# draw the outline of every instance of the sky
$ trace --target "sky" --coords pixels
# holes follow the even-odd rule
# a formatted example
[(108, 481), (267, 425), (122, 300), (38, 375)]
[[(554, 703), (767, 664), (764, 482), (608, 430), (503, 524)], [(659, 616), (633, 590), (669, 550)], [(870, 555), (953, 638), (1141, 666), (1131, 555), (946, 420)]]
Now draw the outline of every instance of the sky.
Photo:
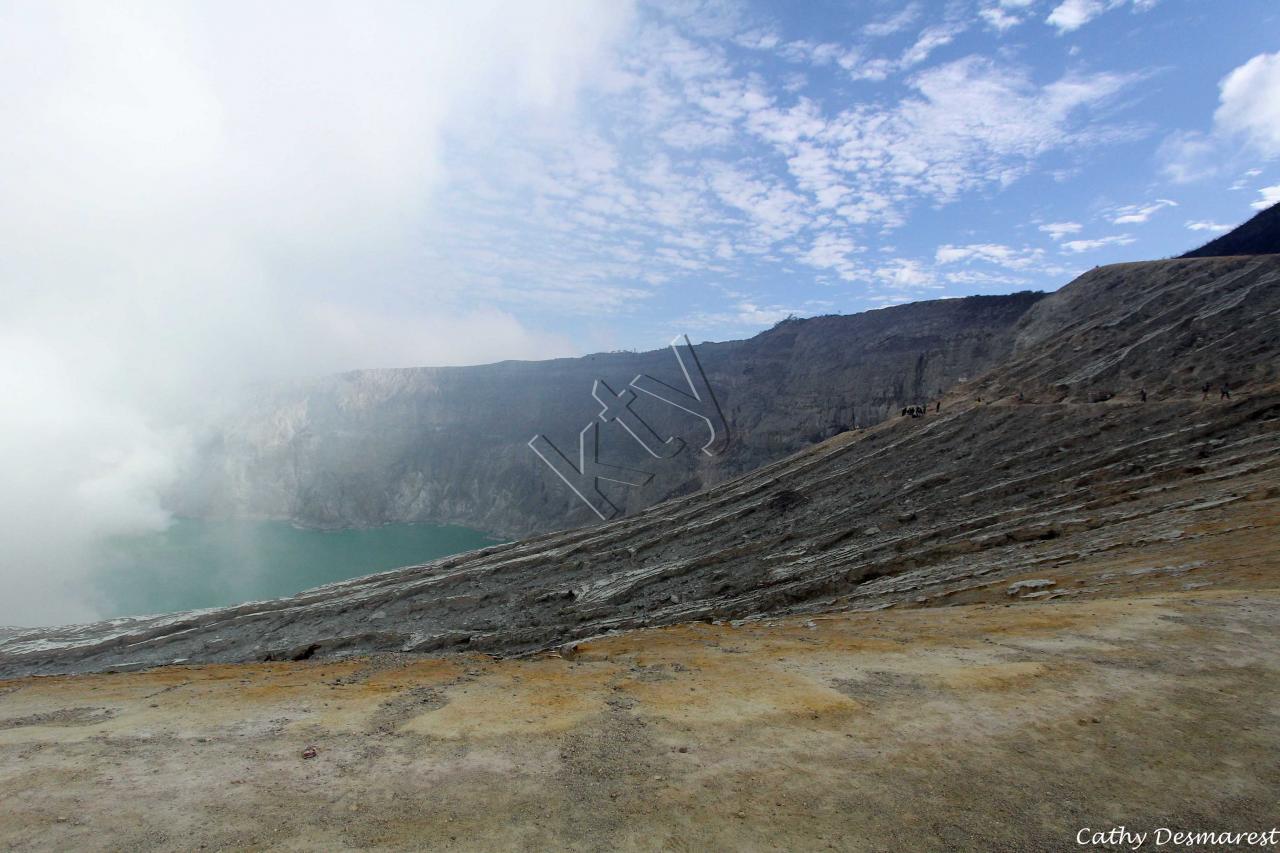
[(355, 368), (474, 363), (660, 347), (680, 332), (697, 341), (747, 337), (790, 315), (849, 313), (917, 299), (1057, 288), (1096, 264), (1172, 256), (1202, 243), (1280, 198), (1280, 5), (1271, 0), (872, 0), (759, 3), (530, 0), (523, 2), (19, 2), (0, 0), (0, 578), (0, 622), (92, 617), (92, 606), (73, 603), (86, 550), (103, 535), (161, 528), (169, 518), (157, 496), (178, 476), (195, 432), (247, 386)]

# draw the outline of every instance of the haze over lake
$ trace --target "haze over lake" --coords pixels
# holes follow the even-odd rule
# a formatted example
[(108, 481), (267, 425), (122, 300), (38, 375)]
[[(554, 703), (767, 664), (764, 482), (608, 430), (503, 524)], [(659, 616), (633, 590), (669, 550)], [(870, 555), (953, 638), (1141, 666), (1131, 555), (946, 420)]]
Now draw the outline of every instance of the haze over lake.
[(390, 525), (368, 529), (323, 530), (303, 529), (278, 521), (217, 521), (178, 519), (164, 532), (113, 539), (100, 548), (91, 582), (93, 596), (104, 617), (138, 615), (230, 605), (290, 595), (320, 585), (420, 563), (493, 544), (499, 540), (466, 527), (417, 524)]

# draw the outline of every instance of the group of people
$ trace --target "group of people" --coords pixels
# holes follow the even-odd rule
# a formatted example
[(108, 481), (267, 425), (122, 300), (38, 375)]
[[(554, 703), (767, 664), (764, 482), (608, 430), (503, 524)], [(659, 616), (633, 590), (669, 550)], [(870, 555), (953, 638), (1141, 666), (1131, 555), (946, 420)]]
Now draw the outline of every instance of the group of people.
[[(1220, 399), (1231, 399), (1230, 388), (1228, 383), (1224, 382), (1219, 386), (1220, 395)], [(1202, 400), (1207, 400), (1212, 389), (1212, 383), (1206, 381), (1202, 387)], [(1148, 395), (1145, 388), (1140, 388), (1138, 394), (1141, 402), (1146, 402)]]
[[(902, 408), (902, 416), (921, 417), (928, 411), (928, 405), (913, 405)], [(1226, 381), (1219, 386), (1220, 399), (1231, 399), (1230, 386)], [(1212, 383), (1206, 381), (1202, 387), (1202, 400), (1207, 400), (1212, 388)], [(1138, 390), (1139, 402), (1147, 403), (1148, 391), (1143, 387)], [(1019, 391), (1016, 396), (1017, 402), (1027, 402), (1023, 392)], [(1109, 393), (1093, 401), (1098, 402), (1114, 396)], [(935, 403), (935, 412), (939, 412), (941, 407), (941, 400)], [(983, 403), (982, 397), (978, 397), (976, 402)]]
[[(1223, 382), (1220, 386), (1220, 399), (1231, 399), (1230, 388), (1227, 382)], [(1202, 400), (1207, 400), (1212, 388), (1212, 383), (1206, 381), (1202, 387)], [(1138, 394), (1141, 402), (1147, 402), (1148, 394), (1145, 388), (1140, 388)]]

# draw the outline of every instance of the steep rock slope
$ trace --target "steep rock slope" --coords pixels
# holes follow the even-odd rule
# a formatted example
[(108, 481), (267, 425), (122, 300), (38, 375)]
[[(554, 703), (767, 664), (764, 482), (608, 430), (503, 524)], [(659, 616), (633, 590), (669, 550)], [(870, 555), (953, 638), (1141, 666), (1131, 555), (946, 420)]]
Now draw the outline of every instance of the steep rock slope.
[(1086, 401), (1120, 397), (1134, 399), (1144, 387), (1154, 397), (1201, 396), (1200, 390), (1207, 382), (1216, 398), (1223, 383), (1231, 387), (1266, 385), (1280, 379), (1276, 356), (1280, 347), (1280, 264), (1275, 255), (1177, 260), (1115, 265), (1093, 269), (1053, 296), (1032, 307), (1016, 324), (1013, 357), (965, 390), (987, 397), (1021, 393), (1048, 399)]
[[(558, 533), (310, 591), (294, 598), (198, 613), (20, 633), (0, 644), (0, 675), (78, 671), (173, 662), (303, 658), (372, 650), (528, 652), (618, 628), (781, 613), (950, 603), (996, 584), (1020, 595), (1063, 595), (1042, 575), (1117, 549), (1148, 551), (1202, 537), (1222, 508), (1257, 502), (1272, 508), (1280, 494), (1280, 391), (1264, 368), (1227, 401), (1201, 401), (1197, 392), (1155, 395), (1145, 404), (1127, 399), (1095, 403), (1071, 399), (953, 397), (939, 413), (840, 435), (725, 484), (663, 503), (615, 522)], [(1146, 348), (1076, 347), (1082, 305), (1090, 308), (1086, 329), (1137, 329), (1150, 321), (1165, 329), (1231, 313), (1245, 298), (1259, 317), (1275, 316), (1280, 258), (1162, 262), (1096, 271), (1045, 300), (1041, 318), (1027, 320), (1023, 349), (973, 388), (1009, 387), (1028, 372), (1037, 376), (1042, 352), (1059, 352), (1069, 374), (1145, 376)], [(1273, 322), (1243, 326), (1204, 323), (1197, 347), (1169, 349), (1167, 369), (1175, 376), (1243, 345), (1263, 365), (1278, 357)], [(1151, 573), (1212, 572), (1209, 548), (1198, 564), (1151, 565)], [(1100, 307), (1085, 296), (1120, 273), (1124, 281)], [(1152, 305), (1182, 306), (1183, 318), (1152, 312)]]
[[(674, 353), (667, 349), (643, 353), (615, 353), (541, 362), (508, 362), (478, 367), (371, 370), (331, 377), (264, 394), (207, 440), (194, 469), (170, 502), (183, 515), (281, 518), (313, 526), (368, 526), (391, 522), (455, 522), (510, 536), (597, 521), (526, 445), (534, 434), (542, 434), (575, 459), (579, 432), (601, 409), (592, 397), (593, 381), (601, 378), (619, 393), (640, 373), (679, 387), (683, 381)], [(844, 316), (788, 321), (747, 341), (700, 344), (696, 351), (734, 437), (726, 453), (710, 458), (689, 449), (670, 460), (653, 461), (617, 424), (601, 428), (601, 459), (654, 474), (645, 487), (613, 490), (609, 496), (621, 511), (632, 511), (671, 496), (690, 493), (778, 459), (851, 426), (876, 424), (906, 404), (921, 402), (990, 368), (1010, 353), (1012, 325), (1044, 294), (1026, 293), (1008, 296), (939, 300)], [(642, 396), (632, 407), (656, 427), (701, 444), (698, 421)]]

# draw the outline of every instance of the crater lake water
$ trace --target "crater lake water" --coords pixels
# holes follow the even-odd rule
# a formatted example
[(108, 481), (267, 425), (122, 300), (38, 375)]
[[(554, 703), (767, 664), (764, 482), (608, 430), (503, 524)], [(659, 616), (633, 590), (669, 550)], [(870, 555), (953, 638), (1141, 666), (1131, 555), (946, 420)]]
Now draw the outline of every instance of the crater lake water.
[(177, 519), (163, 532), (113, 539), (103, 544), (93, 564), (89, 593), (104, 617), (131, 616), (230, 605), (291, 595), (319, 585), (416, 564), (503, 541), (466, 527), (417, 524), (389, 525), (371, 529), (311, 530), (276, 521), (221, 521)]

